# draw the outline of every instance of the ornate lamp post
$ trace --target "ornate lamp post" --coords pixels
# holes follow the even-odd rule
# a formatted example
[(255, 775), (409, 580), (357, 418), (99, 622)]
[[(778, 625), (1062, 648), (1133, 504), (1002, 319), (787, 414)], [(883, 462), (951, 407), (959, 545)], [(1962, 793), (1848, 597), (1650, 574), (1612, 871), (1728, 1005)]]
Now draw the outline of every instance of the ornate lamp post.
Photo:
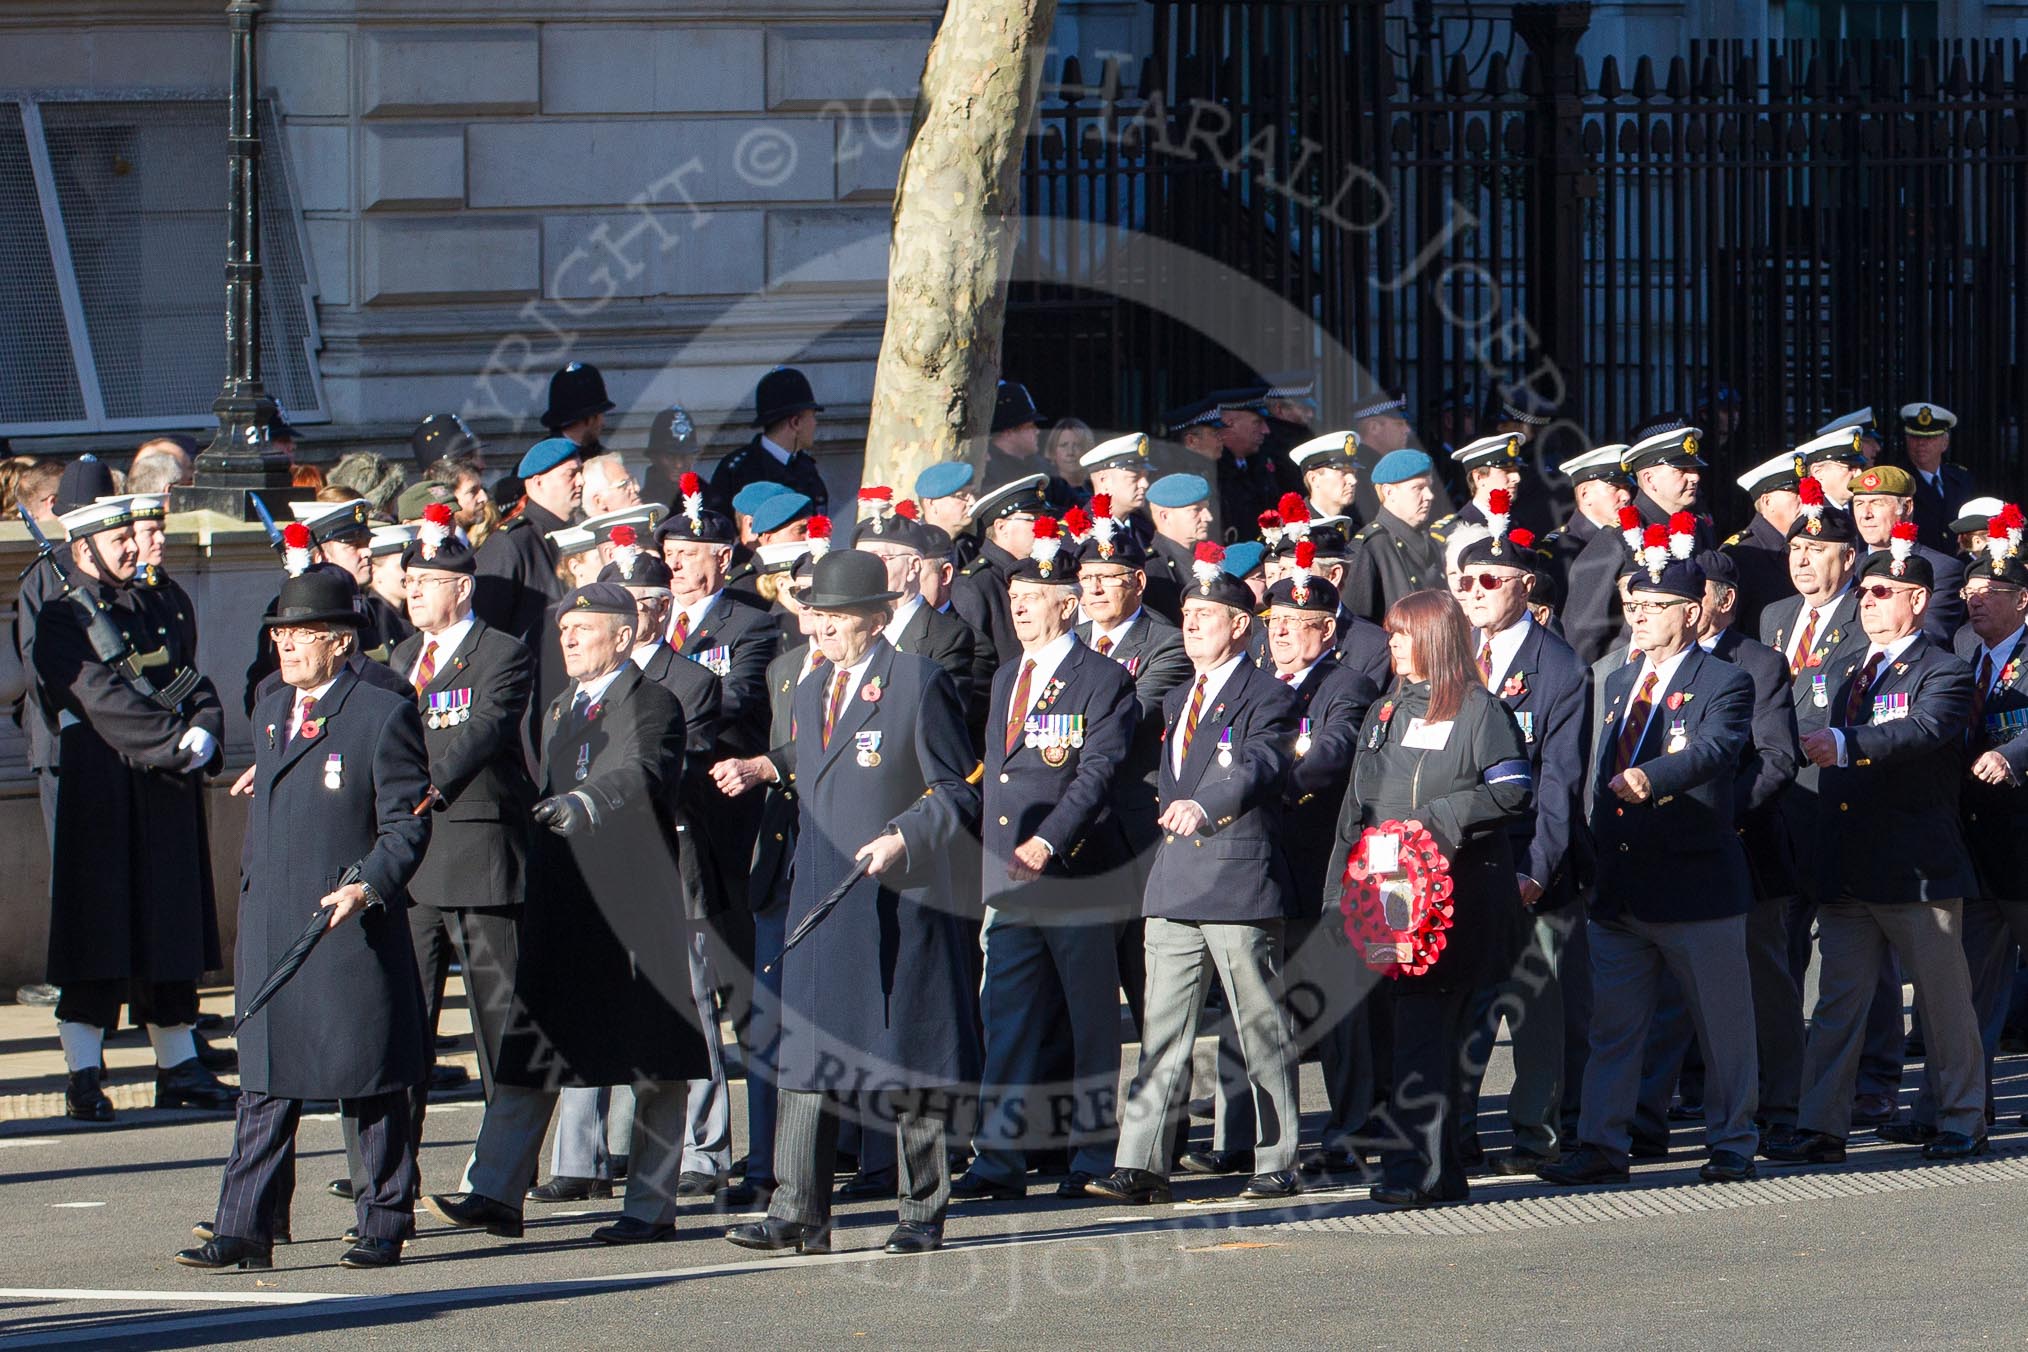
[(220, 423), (214, 442), (196, 458), (194, 485), (176, 487), (171, 498), (175, 511), (211, 509), (239, 520), (254, 519), (246, 498), (249, 491), (273, 494), (277, 505), (290, 491), (288, 462), (268, 451), (268, 428), (277, 416), (277, 405), (265, 390), (260, 377), (260, 136), (256, 31), (259, 0), (231, 0), (226, 9), (233, 40), (229, 102), (229, 204), (226, 306), (227, 373), (214, 409)]

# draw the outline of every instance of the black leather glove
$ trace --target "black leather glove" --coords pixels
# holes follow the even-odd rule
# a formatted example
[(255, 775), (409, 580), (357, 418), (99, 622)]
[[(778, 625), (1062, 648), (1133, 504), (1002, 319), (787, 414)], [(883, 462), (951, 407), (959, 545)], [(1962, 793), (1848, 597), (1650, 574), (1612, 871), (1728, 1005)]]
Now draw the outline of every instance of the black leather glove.
[(534, 822), (558, 835), (567, 837), (589, 829), (593, 823), (591, 811), (582, 798), (574, 794), (566, 794), (543, 799), (536, 803), (531, 814)]

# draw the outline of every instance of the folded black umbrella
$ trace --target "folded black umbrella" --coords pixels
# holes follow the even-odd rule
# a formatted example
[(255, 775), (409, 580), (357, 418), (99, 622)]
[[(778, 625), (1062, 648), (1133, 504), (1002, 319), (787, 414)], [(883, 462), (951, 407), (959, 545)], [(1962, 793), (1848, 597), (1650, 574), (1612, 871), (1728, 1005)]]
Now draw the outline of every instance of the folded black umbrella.
[[(312, 915), (310, 922), (255, 991), (235, 1021), (233, 1030), (235, 1037), (247, 1021), (265, 1005), (295, 975), (330, 926), (330, 913), (320, 907)], [(360, 868), (355, 865), (346, 870), (336, 886), (340, 888), (360, 880)]]
[[(783, 947), (783, 954), (803, 940), (838, 904), (853, 885), (867, 875), (868, 860), (862, 856), (856, 863), (854, 868), (838, 885), (822, 898), (786, 937)], [(766, 969), (771, 971), (781, 962), (779, 957)]]

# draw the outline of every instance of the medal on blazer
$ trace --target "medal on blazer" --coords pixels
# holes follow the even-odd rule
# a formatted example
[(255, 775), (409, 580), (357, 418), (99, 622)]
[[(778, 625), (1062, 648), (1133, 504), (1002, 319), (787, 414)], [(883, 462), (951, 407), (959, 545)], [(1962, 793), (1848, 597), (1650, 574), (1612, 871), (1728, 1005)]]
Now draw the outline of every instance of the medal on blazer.
[(879, 749), (882, 739), (882, 731), (875, 729), (861, 731), (855, 734), (856, 762), (861, 768), (876, 768), (882, 763)]
[(1827, 676), (1820, 673), (1812, 677), (1811, 699), (1814, 706), (1819, 709), (1828, 708)]
[(574, 774), (576, 781), (581, 782), (588, 778), (591, 750), (588, 742), (580, 745)]
[(324, 786), (329, 790), (336, 791), (342, 787), (343, 779), (343, 761), (341, 753), (331, 753), (326, 759), (323, 778)]
[(693, 654), (686, 654), (690, 659), (707, 668), (722, 679), (729, 675), (731, 647), (722, 645), (701, 650)]
[(1221, 733), (1217, 748), (1217, 760), (1220, 767), (1228, 769), (1233, 765), (1232, 747), (1233, 737), (1231, 726), (1227, 726)]
[(1878, 723), (1906, 718), (1910, 710), (1910, 697), (1907, 692), (1873, 696), (1871, 722)]
[(1534, 716), (1533, 711), (1513, 711), (1513, 715), (1523, 733), (1525, 742), (1532, 744), (1534, 740), (1533, 720)]
[(1672, 721), (1665, 750), (1665, 754), (1673, 754), (1683, 751), (1687, 745), (1686, 720), (1678, 719)]
[(1295, 754), (1300, 757), (1306, 755), (1312, 744), (1312, 722), (1308, 717), (1304, 717), (1299, 720), (1299, 731), (1294, 747)]
[(1085, 741), (1084, 714), (1057, 715), (1032, 713), (1024, 721), (1024, 746), (1039, 751), (1045, 763), (1052, 767), (1059, 767), (1066, 763), (1072, 749), (1081, 747)]
[(430, 729), (447, 728), (468, 721), (471, 692), (469, 687), (429, 695), (426, 723)]

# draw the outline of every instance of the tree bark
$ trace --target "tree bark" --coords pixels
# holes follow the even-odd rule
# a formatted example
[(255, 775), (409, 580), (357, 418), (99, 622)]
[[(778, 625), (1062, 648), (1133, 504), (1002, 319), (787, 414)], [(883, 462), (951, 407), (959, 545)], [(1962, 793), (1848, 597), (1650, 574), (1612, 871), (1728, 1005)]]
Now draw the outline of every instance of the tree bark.
[(927, 57), (895, 196), (886, 321), (875, 379), (863, 471), (865, 484), (888, 484), (905, 497), (919, 471), (939, 461), (982, 457), (998, 379), (1007, 279), (1017, 238), (1018, 178), (1056, 0), (951, 0)]

